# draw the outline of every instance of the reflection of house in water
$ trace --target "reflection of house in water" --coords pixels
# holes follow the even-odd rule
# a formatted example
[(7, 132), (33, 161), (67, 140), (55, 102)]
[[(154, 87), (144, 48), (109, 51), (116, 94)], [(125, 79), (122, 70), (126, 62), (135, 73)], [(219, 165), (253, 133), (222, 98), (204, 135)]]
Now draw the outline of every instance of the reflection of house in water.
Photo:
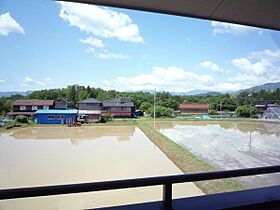
[(56, 140), (61, 139), (70, 140), (72, 144), (78, 144), (78, 141), (85, 140), (91, 140), (103, 137), (107, 137), (111, 136), (113, 137), (117, 137), (118, 141), (125, 141), (129, 140), (132, 135), (134, 134), (135, 130), (135, 126), (108, 126), (104, 127), (78, 127), (80, 128), (74, 127), (48, 127), (30, 128), (15, 130), (12, 135), (15, 139), (20, 140), (36, 139), (37, 140)]

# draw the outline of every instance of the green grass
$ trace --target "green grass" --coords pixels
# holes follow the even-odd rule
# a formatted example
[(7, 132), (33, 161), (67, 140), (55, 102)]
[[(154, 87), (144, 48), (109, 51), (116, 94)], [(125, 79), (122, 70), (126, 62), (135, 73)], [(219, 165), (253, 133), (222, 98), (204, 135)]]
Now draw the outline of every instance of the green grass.
[[(148, 123), (139, 121), (138, 120), (137, 125), (154, 144), (165, 153), (165, 154), (177, 167), (181, 169), (182, 172), (187, 173), (194, 173), (205, 172), (216, 171), (218, 170), (206, 162), (200, 159), (196, 156), (190, 152), (174, 142), (170, 139), (157, 131), (151, 126)], [(231, 179), (221, 179), (219, 180), (212, 180), (206, 181), (196, 182), (197, 186), (206, 194), (223, 192), (230, 191), (241, 190), (245, 188), (242, 185), (235, 181)]]

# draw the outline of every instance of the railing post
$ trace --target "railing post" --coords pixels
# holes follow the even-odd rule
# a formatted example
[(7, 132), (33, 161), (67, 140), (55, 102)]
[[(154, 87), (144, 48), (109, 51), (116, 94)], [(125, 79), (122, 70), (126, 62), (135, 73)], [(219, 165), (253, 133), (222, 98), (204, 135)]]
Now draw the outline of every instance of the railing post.
[(166, 183), (163, 186), (163, 209), (166, 210), (172, 210), (172, 183), (170, 182)]

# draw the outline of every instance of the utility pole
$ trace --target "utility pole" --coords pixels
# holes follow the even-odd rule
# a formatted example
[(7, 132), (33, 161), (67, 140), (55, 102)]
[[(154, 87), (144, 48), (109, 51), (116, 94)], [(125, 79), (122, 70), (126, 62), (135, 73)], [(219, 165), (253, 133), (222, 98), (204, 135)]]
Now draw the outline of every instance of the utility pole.
[(250, 102), (250, 120), (252, 117), (252, 95), (253, 95), (251, 91), (248, 95)]
[(154, 121), (156, 118), (156, 110), (155, 112), (156, 106), (156, 89), (155, 87), (154, 98)]

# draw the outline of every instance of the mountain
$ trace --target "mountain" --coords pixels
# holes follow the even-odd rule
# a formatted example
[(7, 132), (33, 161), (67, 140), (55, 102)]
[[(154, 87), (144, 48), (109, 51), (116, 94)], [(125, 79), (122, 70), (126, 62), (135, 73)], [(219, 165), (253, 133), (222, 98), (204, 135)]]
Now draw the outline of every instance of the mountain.
[(193, 91), (183, 92), (171, 92), (172, 95), (176, 95), (180, 96), (178, 95), (185, 96), (205, 96), (209, 95), (213, 96), (220, 95), (223, 93), (213, 91), (203, 90), (191, 90)]
[(262, 85), (258, 86), (255, 86), (250, 88), (237, 91), (237, 93), (243, 92), (245, 91), (250, 92), (254, 92), (256, 93), (262, 90), (262, 89), (267, 90), (273, 90), (273, 91), (277, 89), (278, 88), (280, 88), (280, 82), (275, 82), (277, 83), (266, 83)]
[(9, 97), (9, 96), (18, 94), (23, 96), (27, 96), (29, 94), (33, 92), (34, 91), (28, 91), (24, 92), (18, 91), (9, 91), (5, 92), (0, 92), (0, 97)]

